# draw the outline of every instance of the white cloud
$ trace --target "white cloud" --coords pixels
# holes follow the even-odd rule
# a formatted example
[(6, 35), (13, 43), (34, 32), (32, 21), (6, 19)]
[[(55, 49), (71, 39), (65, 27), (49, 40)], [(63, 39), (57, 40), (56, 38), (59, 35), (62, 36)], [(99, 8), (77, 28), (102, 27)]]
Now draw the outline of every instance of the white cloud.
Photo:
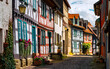
[(95, 17), (94, 8), (94, 3), (95, 3), (99, 0), (68, 0), (68, 1), (71, 6), (71, 10), (70, 8), (69, 13), (78, 14), (80, 14), (80, 17), (84, 19), (89, 21), (93, 26), (95, 26), (95, 22), (98, 17), (96, 15)]

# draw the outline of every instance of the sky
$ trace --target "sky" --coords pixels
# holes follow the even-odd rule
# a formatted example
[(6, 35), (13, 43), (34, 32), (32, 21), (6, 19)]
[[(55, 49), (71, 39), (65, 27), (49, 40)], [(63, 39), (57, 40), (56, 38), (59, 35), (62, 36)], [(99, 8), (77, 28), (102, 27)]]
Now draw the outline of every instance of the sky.
[(95, 22), (98, 17), (96, 15), (95, 17), (94, 8), (94, 3), (95, 3), (99, 0), (68, 0), (69, 4), (70, 4), (71, 8), (69, 11), (69, 13), (74, 14), (80, 14), (80, 18), (84, 18), (82, 19), (87, 20), (94, 26), (95, 26)]

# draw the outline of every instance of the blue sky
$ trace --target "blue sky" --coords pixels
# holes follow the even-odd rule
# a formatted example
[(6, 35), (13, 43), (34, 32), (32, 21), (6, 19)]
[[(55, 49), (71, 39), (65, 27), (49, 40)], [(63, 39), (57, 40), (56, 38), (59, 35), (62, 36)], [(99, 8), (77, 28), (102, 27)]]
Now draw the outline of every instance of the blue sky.
[(94, 27), (95, 25), (95, 20), (99, 17), (95, 16), (94, 9), (94, 5), (93, 7), (94, 3), (95, 3), (99, 0), (68, 0), (69, 4), (70, 4), (71, 8), (69, 11), (69, 13), (76, 14), (80, 14), (80, 18), (82, 18), (89, 21)]

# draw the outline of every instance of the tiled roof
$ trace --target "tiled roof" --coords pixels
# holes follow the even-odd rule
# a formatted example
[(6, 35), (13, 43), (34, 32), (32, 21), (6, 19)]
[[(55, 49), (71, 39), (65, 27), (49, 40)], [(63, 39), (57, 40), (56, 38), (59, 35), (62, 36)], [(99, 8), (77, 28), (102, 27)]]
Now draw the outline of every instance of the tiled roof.
[(94, 34), (88, 29), (86, 29), (82, 31), (86, 32), (84, 33)]
[(72, 19), (75, 17), (77, 20), (79, 18), (79, 14), (70, 14), (69, 12), (68, 16), (71, 20)]

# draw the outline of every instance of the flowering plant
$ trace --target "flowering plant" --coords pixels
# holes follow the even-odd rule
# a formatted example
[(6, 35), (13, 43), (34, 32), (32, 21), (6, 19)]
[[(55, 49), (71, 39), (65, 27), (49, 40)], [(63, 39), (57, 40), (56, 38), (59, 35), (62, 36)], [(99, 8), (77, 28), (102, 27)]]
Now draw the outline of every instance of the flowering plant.
[(43, 58), (39, 56), (35, 56), (34, 59), (34, 60), (38, 61), (39, 60), (41, 60), (42, 62)]

